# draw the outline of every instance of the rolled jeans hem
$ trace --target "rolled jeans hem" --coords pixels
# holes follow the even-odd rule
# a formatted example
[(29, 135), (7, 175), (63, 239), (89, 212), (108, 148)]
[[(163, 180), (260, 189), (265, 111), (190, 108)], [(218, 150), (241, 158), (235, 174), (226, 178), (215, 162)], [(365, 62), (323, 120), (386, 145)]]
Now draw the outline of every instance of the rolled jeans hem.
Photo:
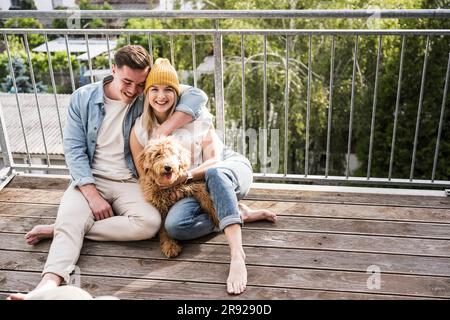
[(227, 216), (222, 219), (219, 224), (220, 231), (222, 231), (228, 226), (234, 224), (240, 224), (242, 227), (243, 223), (243, 222), (240, 216), (232, 215), (234, 216)]

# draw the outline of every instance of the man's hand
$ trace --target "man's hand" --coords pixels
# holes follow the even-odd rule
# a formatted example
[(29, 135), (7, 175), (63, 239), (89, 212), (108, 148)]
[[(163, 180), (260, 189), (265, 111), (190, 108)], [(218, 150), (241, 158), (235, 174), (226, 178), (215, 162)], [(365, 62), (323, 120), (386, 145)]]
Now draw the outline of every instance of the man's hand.
[(111, 205), (100, 195), (96, 196), (95, 196), (88, 200), (89, 205), (92, 211), (96, 221), (105, 219), (109, 218), (113, 216), (113, 213)]
[(95, 220), (97, 221), (112, 217), (114, 215), (112, 209), (111, 205), (100, 195), (96, 188), (92, 183), (88, 185), (80, 186), (79, 188), (82, 193), (88, 202), (89, 206), (93, 213)]

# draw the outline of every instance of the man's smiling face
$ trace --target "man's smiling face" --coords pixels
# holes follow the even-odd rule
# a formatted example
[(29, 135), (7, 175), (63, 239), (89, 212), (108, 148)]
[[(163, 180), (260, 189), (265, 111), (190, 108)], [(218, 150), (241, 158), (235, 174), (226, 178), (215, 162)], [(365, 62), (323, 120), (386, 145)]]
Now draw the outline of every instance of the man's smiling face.
[(133, 69), (125, 65), (119, 68), (115, 65), (112, 66), (112, 71), (114, 79), (111, 83), (112, 85), (111, 99), (119, 100), (127, 104), (131, 103), (138, 95), (142, 93), (144, 88), (146, 79), (150, 68), (140, 69)]

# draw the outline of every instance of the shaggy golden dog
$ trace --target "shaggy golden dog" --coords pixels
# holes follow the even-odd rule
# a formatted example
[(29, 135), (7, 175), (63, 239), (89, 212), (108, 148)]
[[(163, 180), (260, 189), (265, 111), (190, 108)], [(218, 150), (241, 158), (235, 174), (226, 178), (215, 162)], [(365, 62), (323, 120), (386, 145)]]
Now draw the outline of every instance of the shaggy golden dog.
[(144, 194), (145, 199), (158, 209), (162, 217), (162, 225), (159, 232), (161, 251), (168, 257), (174, 257), (178, 256), (182, 248), (180, 244), (175, 240), (169, 237), (164, 227), (165, 219), (169, 210), (175, 203), (171, 196), (175, 192), (180, 191), (183, 197), (194, 197), (200, 204), (203, 211), (207, 213), (217, 226), (218, 222), (213, 203), (208, 193), (204, 182), (192, 182), (188, 184), (183, 183), (167, 189), (160, 189), (161, 184), (170, 184), (176, 181), (190, 166), (190, 154), (181, 144), (171, 137), (166, 138), (151, 140), (139, 156), (137, 165), (141, 167), (144, 174), (140, 177), (139, 182)]

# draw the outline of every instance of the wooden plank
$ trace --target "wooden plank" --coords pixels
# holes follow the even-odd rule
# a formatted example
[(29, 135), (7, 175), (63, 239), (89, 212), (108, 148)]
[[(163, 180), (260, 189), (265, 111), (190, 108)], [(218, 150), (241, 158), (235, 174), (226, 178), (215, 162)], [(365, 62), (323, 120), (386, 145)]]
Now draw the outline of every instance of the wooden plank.
[(42, 189), (49, 190), (47, 189), (60, 190), (66, 190), (70, 183), (70, 181), (67, 177), (57, 177), (53, 176), (47, 177), (39, 176), (39, 177), (19, 175), (19, 174), (12, 179), (7, 186), (7, 188), (19, 188), (38, 189)]
[[(351, 204), (368, 205), (395, 206), (403, 206), (421, 208), (435, 208), (450, 209), (450, 197), (413, 196), (399, 195), (345, 193), (323, 192), (288, 191), (282, 190), (273, 190), (273, 193), (269, 190), (262, 193), (250, 193), (247, 197), (248, 200), (274, 200), (279, 201), (288, 200), (297, 202), (316, 203)], [(4, 188), (0, 194), (0, 201), (13, 202), (58, 204), (65, 190), (49, 190), (21, 188)]]
[[(298, 200), (301, 202), (313, 202), (350, 203), (370, 204), (379, 205), (408, 205), (420, 207), (433, 207), (450, 208), (450, 197), (411, 196), (383, 194), (336, 192), (301, 191), (297, 190), (261, 189), (256, 184), (250, 191), (247, 199), (258, 199), (262, 200), (275, 199), (280, 200), (284, 199), (291, 200)], [(14, 178), (5, 189), (23, 188), (34, 189), (46, 189), (63, 190), (67, 188), (70, 180), (66, 177), (45, 177), (41, 176), (37, 177), (19, 175)]]
[[(257, 201), (242, 201), (254, 209), (269, 209), (274, 211), (280, 216), (306, 217), (329, 218), (354, 219), (382, 221), (426, 222), (429, 223), (445, 223), (450, 224), (450, 210), (444, 209), (432, 209), (426, 208), (422, 209), (414, 208), (347, 205), (325, 204), (315, 203), (317, 204), (285, 202)], [(32, 217), (56, 217), (58, 206), (57, 204), (12, 203), (6, 202), (0, 202), (0, 215)]]
[(0, 193), (0, 201), (8, 202), (13, 203), (26, 203), (49, 204), (59, 204), (61, 198), (65, 190), (51, 190), (33, 189), (21, 188), (23, 189), (15, 188), (4, 188)]
[(44, 218), (48, 218), (55, 219), (58, 211), (58, 205), (37, 204), (25, 203), (14, 203), (0, 202), (0, 216), (6, 216), (27, 217)]
[[(265, 299), (269, 300), (278, 299), (295, 299), (334, 300), (343, 299), (348, 300), (365, 299), (414, 299), (414, 297), (390, 295), (356, 293), (346, 292), (337, 292), (321, 290), (296, 289), (286, 288), (259, 287), (250, 285), (245, 293), (239, 296), (234, 296), (226, 294), (224, 285), (203, 283), (155, 280), (135, 279), (127, 279), (103, 276), (105, 277), (83, 275), (80, 280), (81, 288), (87, 291), (93, 296), (112, 295), (122, 299), (140, 299), (151, 300), (155, 299), (192, 300), (205, 300), (209, 299), (222, 300), (242, 300), (249, 299), (254, 300)], [(40, 279), (40, 274), (35, 272), (27, 272), (5, 271), (0, 270), (0, 290), (4, 292), (14, 293), (15, 292), (29, 292)], [(0, 297), (7, 297), (8, 293), (0, 293)]]
[(3, 216), (0, 221), (0, 232), (20, 232), (25, 233), (32, 229), (33, 226), (40, 224), (49, 224), (54, 223), (55, 219), (53, 218), (31, 218), (23, 217), (17, 216), (19, 217), (13, 217)]
[[(77, 264), (81, 272), (81, 277), (85, 275), (102, 276), (109, 276), (158, 280), (186, 281), (221, 284), (225, 283), (228, 273), (228, 264), (175, 261), (171, 260), (162, 260), (88, 256), (81, 256)], [(329, 271), (292, 268), (248, 266), (248, 285), (283, 288), (312, 289), (365, 293), (373, 293), (374, 291), (367, 288), (367, 281), (371, 275), (360, 272)], [(384, 294), (397, 294), (422, 297), (450, 298), (450, 278), (444, 277), (418, 276), (381, 274), (381, 287), (375, 292)], [(40, 253), (28, 253), (13, 251), (4, 251), (0, 257), (0, 269), (20, 271), (40, 271), (43, 267), (47, 255)]]
[(280, 201), (284, 200), (300, 202), (317, 202), (324, 203), (347, 204), (376, 205), (384, 205), (382, 206), (393, 205), (415, 207), (443, 208), (450, 209), (450, 197), (419, 196), (403, 195), (376, 194), (362, 193), (332, 192), (305, 191), (291, 190), (279, 190), (257, 189), (251, 189), (246, 199), (251, 200), (259, 200)]
[[(243, 244), (254, 246), (288, 248), (311, 249), (375, 253), (384, 253), (413, 255), (450, 257), (450, 242), (446, 240), (440, 240), (405, 238), (390, 237), (368, 236), (346, 235), (323, 233), (295, 232), (284, 232), (265, 230), (249, 230), (243, 229)], [(205, 238), (205, 243), (226, 243), (226, 238), (222, 233), (209, 238)]]
[[(272, 248), (245, 246), (247, 265), (291, 267), (330, 270), (355, 271), (365, 272), (370, 265), (378, 265), (384, 273), (442, 276), (450, 277), (450, 258), (381, 254), (360, 253), (294, 249)], [(154, 241), (122, 242), (99, 242), (86, 240), (81, 253), (87, 255), (110, 256), (155, 259), (165, 259), (160, 251), (158, 242)], [(181, 255), (175, 259), (181, 261), (216, 262), (223, 263), (229, 256), (229, 249), (227, 244), (213, 245), (201, 243), (201, 238), (198, 243), (185, 243)], [(33, 252), (48, 253), (51, 241), (43, 241), (35, 246), (30, 246), (25, 243), (22, 234), (8, 234), (0, 233), (0, 250), (28, 251)]]
[(248, 228), (261, 228), (271, 230), (309, 232), (321, 232), (360, 235), (394, 236), (403, 237), (431, 239), (450, 239), (450, 224), (437, 224), (410, 222), (388, 221), (390, 222), (380, 221), (346, 219), (324, 218), (292, 217), (288, 217), (284, 216), (279, 218), (276, 224), (265, 221), (254, 222), (244, 225)]
[[(437, 256), (450, 257), (450, 241), (439, 239), (422, 239), (401, 237), (337, 234), (322, 232), (306, 232), (276, 231), (244, 228), (242, 234), (244, 244), (253, 246), (264, 247), (294, 248), (305, 249), (333, 250), (357, 252), (403, 254), (429, 256)], [(15, 233), (27, 233), (35, 224), (45, 224), (52, 223), (54, 219), (11, 217), (3, 217), (0, 221), (0, 232)], [(217, 244), (226, 244), (227, 241), (223, 233), (215, 233), (201, 239), (206, 243)]]
[(446, 223), (450, 223), (450, 209), (424, 208), (402, 207), (373, 205), (354, 205), (338, 204), (316, 203), (303, 203), (276, 201), (265, 201), (243, 200), (242, 202), (254, 209), (269, 209), (281, 215), (298, 216), (324, 217), (379, 220), (392, 221), (427, 222)]
[[(450, 239), (450, 224), (423, 223), (417, 222), (385, 221), (381, 221), (327, 218), (319, 217), (300, 217), (280, 216), (276, 224), (266, 221), (253, 222), (244, 225), (244, 228), (253, 229), (257, 228), (261, 229), (285, 231), (312, 232), (319, 232), (345, 234), (362, 235), (391, 236), (430, 239)], [(11, 204), (20, 208), (10, 208), (11, 205), (3, 203), (0, 207), (0, 213), (3, 217), (0, 221), (0, 231), (19, 232), (25, 232), (30, 229), (35, 225), (53, 223), (57, 208), (46, 206), (41, 209), (40, 206), (24, 206), (22, 210), (18, 204)], [(34, 214), (42, 214), (44, 218), (35, 218)], [(16, 215), (8, 215), (12, 211), (23, 214)], [(32, 218), (22, 215), (31, 214)], [(49, 211), (53, 212), (51, 218)]]

